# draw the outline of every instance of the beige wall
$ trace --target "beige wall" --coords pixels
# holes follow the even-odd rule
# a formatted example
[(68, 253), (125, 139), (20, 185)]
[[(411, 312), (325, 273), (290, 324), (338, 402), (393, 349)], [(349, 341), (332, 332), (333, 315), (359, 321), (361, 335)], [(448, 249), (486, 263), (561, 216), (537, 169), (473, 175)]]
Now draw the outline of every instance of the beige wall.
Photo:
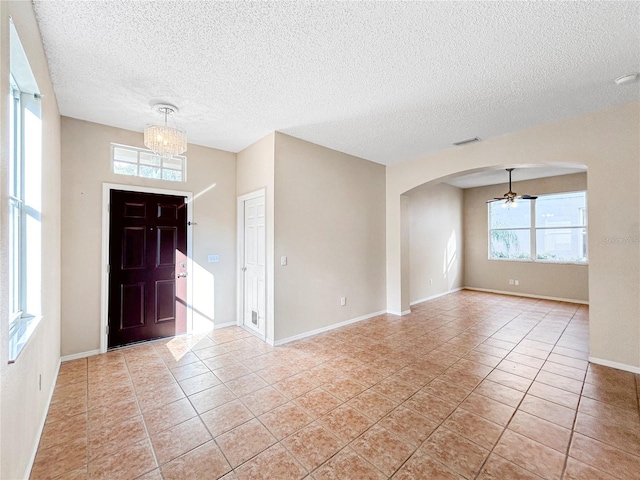
[(401, 224), (400, 228), (401, 238), (401, 261), (402, 275), (401, 280), (404, 287), (401, 293), (401, 304), (404, 308), (400, 310), (388, 309), (388, 312), (396, 315), (404, 315), (410, 313), (409, 307), (410, 303), (410, 230), (409, 214), (410, 202), (409, 196), (405, 194), (400, 196), (400, 206)]
[[(271, 133), (262, 139), (241, 151), (237, 155), (237, 172), (236, 187), (237, 195), (240, 196), (263, 189), (265, 190), (266, 252), (266, 311), (265, 315), (266, 329), (265, 335), (267, 340), (273, 343), (274, 339), (274, 211), (274, 197), (275, 187), (274, 182), (275, 156), (275, 133)], [(242, 295), (242, 287), (238, 285), (238, 296)], [(237, 320), (242, 321), (241, 313)], [(237, 265), (238, 272), (241, 266)]]
[[(640, 241), (640, 104), (636, 102), (544, 125), (406, 161), (387, 168), (387, 212), (386, 219), (387, 305), (389, 310), (402, 310), (402, 290), (408, 287), (402, 283), (401, 197), (404, 192), (430, 181), (460, 173), (527, 164), (580, 164), (588, 166), (589, 256), (590, 353), (593, 360), (636, 370), (640, 368)], [(616, 192), (624, 192), (623, 201)]]
[[(100, 347), (102, 209), (102, 182), (192, 192), (195, 198), (190, 206), (196, 225), (192, 227), (193, 243), (193, 301), (195, 326), (213, 322), (219, 324), (235, 321), (235, 288), (236, 276), (235, 211), (236, 169), (235, 154), (190, 144), (186, 153), (188, 169), (186, 182), (182, 183), (138, 178), (112, 173), (110, 163), (110, 142), (144, 148), (142, 134), (70, 118), (62, 117), (62, 128), (62, 356), (95, 350)], [(207, 254), (220, 254), (220, 263), (207, 263)]]
[[(60, 118), (37, 25), (30, 2), (0, 2), (0, 89), (3, 93), (0, 99), (0, 151), (1, 155), (0, 210), (0, 271), (2, 275), (0, 282), (0, 324), (0, 479), (27, 478), (46, 412), (49, 396), (55, 382), (60, 353)], [(12, 17), (40, 91), (44, 96), (42, 103), (43, 134), (42, 191), (42, 319), (36, 330), (14, 364), (8, 364), (8, 286), (5, 280), (8, 276), (8, 228), (7, 217), (8, 145), (9, 51), (9, 15)], [(39, 375), (42, 375), (42, 388), (39, 390)]]
[[(275, 257), (288, 256), (288, 265), (275, 267), (275, 289), (276, 341), (380, 311), (385, 309), (384, 234), (384, 198), (385, 166), (348, 155), (276, 132), (275, 143)], [(346, 306), (340, 306), (340, 299), (343, 295), (347, 300)]]
[(463, 189), (445, 184), (428, 184), (412, 190), (407, 194), (409, 198), (409, 242), (410, 302), (413, 304), (434, 296), (445, 293), (463, 286), (464, 245), (463, 234)]
[[(504, 185), (492, 185), (484, 187), (474, 188), (464, 190), (465, 286), (486, 289), (544, 296), (587, 302), (589, 298), (588, 285), (588, 265), (550, 264), (531, 262), (488, 260), (487, 199), (501, 197), (506, 189)], [(544, 194), (587, 190), (587, 173), (581, 173), (513, 183), (513, 190), (517, 192), (526, 192), (532, 194)], [(519, 279), (520, 286), (509, 285), (508, 279)]]

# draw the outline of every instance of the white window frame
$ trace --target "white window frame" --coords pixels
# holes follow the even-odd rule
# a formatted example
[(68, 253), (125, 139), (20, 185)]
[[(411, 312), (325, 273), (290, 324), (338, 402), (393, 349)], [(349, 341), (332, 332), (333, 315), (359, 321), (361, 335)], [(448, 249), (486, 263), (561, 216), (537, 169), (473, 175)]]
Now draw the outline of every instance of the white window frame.
[[(491, 228), (491, 207), (492, 203), (487, 204), (488, 214), (488, 256), (489, 260), (520, 262), (529, 262), (534, 261), (535, 255), (535, 233), (531, 223), (526, 227), (509, 227)], [(530, 245), (529, 258), (509, 258), (491, 257), (492, 231), (529, 231)], [(525, 200), (518, 202), (518, 206), (526, 204), (530, 209), (530, 215), (532, 219), (535, 214), (534, 205), (534, 200)], [(499, 204), (500, 202), (493, 202)]]
[[(42, 247), (42, 189), (41, 185), (42, 163), (42, 120), (41, 97), (27, 58), (12, 20), (10, 19), (10, 108), (9, 133), (10, 138), (9, 204), (9, 249), (10, 265), (7, 277), (10, 292), (9, 317), (8, 362), (14, 363), (39, 324), (42, 317), (42, 265), (41, 261)], [(38, 131), (32, 130), (37, 125)]]
[(22, 108), (20, 100), (20, 92), (12, 75), (10, 79), (11, 94), (10, 117), (10, 147), (9, 202), (9, 230), (10, 234), (9, 245), (9, 292), (10, 297), (9, 312), (10, 332), (14, 331), (18, 324), (17, 320), (23, 316), (25, 300), (24, 261), (25, 240), (24, 236), (23, 183), (23, 177), (24, 165), (22, 153)]
[[(584, 193), (585, 197), (584, 218), (584, 224), (579, 226), (536, 226), (536, 205), (537, 199), (528, 200), (529, 203), (531, 223), (528, 227), (511, 227), (491, 228), (491, 203), (487, 204), (488, 248), (488, 260), (493, 261), (522, 262), (552, 264), (561, 264), (588, 265), (588, 252), (585, 261), (574, 261), (546, 259), (538, 259), (537, 236), (537, 232), (543, 230), (572, 230), (579, 229), (585, 231), (585, 245), (588, 245), (588, 227), (587, 190), (578, 190), (538, 195), (538, 198), (543, 197), (554, 196), (572, 193)], [(491, 256), (492, 231), (504, 231), (502, 230), (517, 231), (529, 231), (530, 237), (530, 258), (525, 259), (513, 258), (500, 258)], [(525, 203), (522, 200), (520, 204)]]
[[(168, 158), (172, 160), (180, 160), (182, 165), (180, 170), (163, 166), (166, 159), (150, 150), (122, 144), (115, 143), (111, 143), (110, 149), (111, 167), (111, 171), (118, 175), (130, 176), (152, 180), (176, 183), (185, 183), (187, 180), (187, 157), (182, 155), (173, 155)], [(136, 166), (136, 171), (135, 175), (132, 175), (120, 172), (116, 172), (115, 167), (116, 160), (115, 157), (115, 150), (116, 148), (128, 150), (136, 153), (136, 162), (127, 162), (119, 161), (125, 163), (129, 163)], [(160, 165), (155, 168), (160, 168), (160, 178), (149, 177), (140, 175), (140, 168), (141, 164), (140, 157), (140, 153), (143, 153), (158, 157), (160, 160)], [(163, 170), (176, 171), (181, 171), (181, 180), (173, 180), (163, 178)]]

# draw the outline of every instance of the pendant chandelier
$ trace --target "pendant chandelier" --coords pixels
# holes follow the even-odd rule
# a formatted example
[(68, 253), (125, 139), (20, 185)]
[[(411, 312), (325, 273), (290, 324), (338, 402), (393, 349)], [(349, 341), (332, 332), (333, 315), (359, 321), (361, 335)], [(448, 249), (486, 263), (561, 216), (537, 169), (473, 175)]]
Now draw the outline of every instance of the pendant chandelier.
[(159, 113), (164, 115), (164, 124), (150, 124), (145, 127), (144, 132), (144, 145), (158, 155), (165, 157), (169, 157), (173, 155), (179, 155), (187, 150), (187, 144), (186, 131), (169, 126), (167, 123), (168, 116), (178, 112), (177, 107), (167, 104), (158, 104), (153, 107)]

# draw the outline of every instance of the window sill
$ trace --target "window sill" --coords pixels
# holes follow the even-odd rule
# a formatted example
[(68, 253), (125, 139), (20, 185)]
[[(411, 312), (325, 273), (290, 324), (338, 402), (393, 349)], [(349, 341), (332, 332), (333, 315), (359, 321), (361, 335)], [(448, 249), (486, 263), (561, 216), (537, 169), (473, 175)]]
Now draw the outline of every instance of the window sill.
[(32, 336), (40, 322), (43, 316), (39, 315), (37, 316), (22, 317), (14, 320), (10, 326), (9, 349), (9, 364), (15, 363), (18, 357)]
[(540, 264), (555, 265), (567, 265), (588, 266), (588, 262), (570, 261), (555, 261), (543, 260), (521, 259), (497, 258), (488, 258), (489, 261), (511, 262), (524, 263)]

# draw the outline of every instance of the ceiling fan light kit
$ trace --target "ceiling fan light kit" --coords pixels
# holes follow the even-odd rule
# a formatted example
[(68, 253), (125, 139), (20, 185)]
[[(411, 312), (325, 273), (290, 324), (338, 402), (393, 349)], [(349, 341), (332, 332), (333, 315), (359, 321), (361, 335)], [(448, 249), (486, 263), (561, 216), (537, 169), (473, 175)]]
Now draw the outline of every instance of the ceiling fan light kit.
[(497, 197), (491, 200), (487, 201), (487, 203), (498, 201), (505, 201), (502, 205), (503, 208), (517, 208), (518, 204), (515, 199), (532, 200), (537, 199), (537, 196), (527, 195), (520, 195), (519, 197), (517, 193), (512, 191), (512, 172), (515, 168), (507, 168), (506, 170), (509, 174), (509, 191), (502, 196), (504, 197)]

